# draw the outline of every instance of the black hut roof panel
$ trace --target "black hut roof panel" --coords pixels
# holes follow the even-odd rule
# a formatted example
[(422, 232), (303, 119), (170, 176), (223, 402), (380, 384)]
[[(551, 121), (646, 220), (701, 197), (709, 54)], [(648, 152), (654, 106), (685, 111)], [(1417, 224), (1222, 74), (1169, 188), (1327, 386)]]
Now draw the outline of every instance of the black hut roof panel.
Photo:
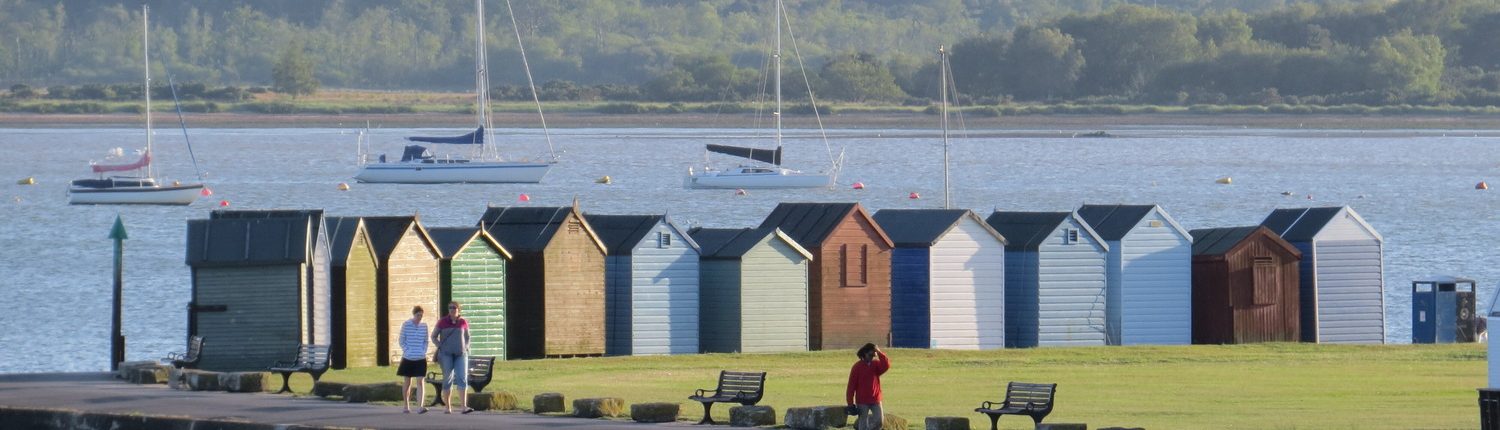
[(486, 229), (503, 247), (513, 252), (539, 252), (545, 248), (562, 223), (572, 211), (571, 207), (489, 207), (481, 218), (479, 226)]
[(231, 210), (214, 210), (210, 212), (210, 219), (258, 219), (281, 218), (294, 218), (306, 220), (312, 223), (312, 235), (316, 235), (321, 227), (324, 211), (320, 209), (284, 209), (252, 210), (235, 209)]
[(1322, 207), (1314, 208), (1276, 209), (1261, 224), (1276, 233), (1289, 242), (1302, 242), (1311, 241), (1315, 235), (1333, 219), (1342, 208), (1338, 207)]
[(1119, 241), (1126, 235), (1146, 216), (1152, 211), (1155, 205), (1083, 205), (1076, 213), (1105, 241)]
[(429, 236), (437, 247), (446, 258), (451, 258), (461, 251), (479, 234), (480, 229), (477, 227), (435, 227), (427, 229)]
[(688, 233), (699, 246), (704, 258), (737, 258), (743, 256), (768, 235), (773, 234), (776, 228), (752, 228), (730, 229), (694, 228)]
[(405, 233), (416, 220), (416, 216), (385, 216), (381, 217), (363, 217), (369, 238), (379, 261), (384, 261), (389, 258)]
[(663, 220), (664, 216), (660, 215), (604, 215), (586, 214), (585, 217), (589, 225), (604, 244), (609, 255), (630, 255), (634, 247), (638, 243)]
[(935, 244), (944, 233), (948, 231), (969, 212), (964, 209), (883, 209), (872, 215), (875, 220), (897, 246), (908, 247), (929, 247)]
[(354, 245), (360, 217), (325, 217), (324, 221), (330, 244), (330, 250), (332, 254), (332, 265), (337, 266), (345, 266), (350, 252)]
[(238, 266), (292, 264), (305, 262), (309, 259), (310, 225), (305, 220), (292, 218), (272, 218), (268, 219), (223, 219), (189, 220), (186, 259), (189, 266)]
[(819, 247), (837, 228), (841, 220), (856, 207), (857, 203), (780, 203), (758, 227), (763, 228), (779, 228), (795, 241), (805, 247), (812, 248)]
[(1190, 231), (1193, 241), (1192, 255), (1196, 256), (1205, 255), (1221, 255), (1226, 253), (1256, 230), (1259, 226), (1234, 227), (1195, 229)]
[(991, 214), (985, 221), (1008, 241), (1006, 249), (1012, 251), (1036, 250), (1060, 224), (1071, 216), (1072, 212), (1004, 212), (998, 211)]

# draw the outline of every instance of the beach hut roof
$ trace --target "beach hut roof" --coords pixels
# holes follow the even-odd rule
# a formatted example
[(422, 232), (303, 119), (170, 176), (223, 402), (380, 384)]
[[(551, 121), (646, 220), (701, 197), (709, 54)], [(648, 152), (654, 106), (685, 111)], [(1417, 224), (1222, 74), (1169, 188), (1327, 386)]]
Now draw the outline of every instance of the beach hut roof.
[(929, 247), (934, 245), (953, 228), (966, 217), (975, 221), (1003, 244), (1007, 242), (1004, 236), (970, 210), (964, 209), (881, 209), (872, 216), (897, 246), (914, 247)]
[[(488, 207), (477, 224), (488, 231), (503, 247), (511, 252), (538, 252), (544, 249), (569, 215), (576, 213), (574, 207)], [(607, 253), (608, 249), (584, 217), (580, 213), (578, 217), (584, 229), (602, 253)]]
[(987, 223), (1009, 241), (1006, 246), (1007, 250), (1015, 251), (1036, 250), (1044, 243), (1051, 233), (1070, 217), (1074, 217), (1085, 232), (1095, 240), (1101, 248), (1107, 250), (1108, 246), (1093, 229), (1089, 224), (1077, 218), (1075, 212), (1024, 212), (996, 211), (986, 219)]
[(1262, 221), (1261, 225), (1265, 226), (1286, 240), (1292, 242), (1305, 242), (1310, 241), (1331, 221), (1340, 213), (1347, 213), (1363, 229), (1368, 232), (1378, 240), (1383, 242), (1383, 238), (1367, 223), (1360, 216), (1347, 206), (1340, 207), (1328, 207), (1276, 209)]
[[(1084, 204), (1077, 212), (1078, 216), (1090, 225), (1101, 238), (1107, 241), (1119, 241), (1139, 224), (1142, 219), (1158, 208), (1158, 205), (1125, 205), (1121, 204), (1107, 205)], [(1162, 216), (1171, 227), (1183, 236), (1191, 237), (1189, 232), (1181, 227), (1176, 221), (1163, 211), (1161, 211)]]
[(765, 219), (759, 227), (765, 228), (770, 227), (779, 228), (799, 244), (808, 247), (819, 247), (838, 227), (841, 220), (851, 212), (855, 212), (867, 220), (880, 238), (889, 246), (895, 246), (886, 233), (858, 203), (780, 203)]
[(811, 260), (813, 255), (780, 229), (763, 227), (759, 228), (726, 229), (704, 228), (698, 227), (690, 230), (689, 234), (700, 247), (701, 256), (707, 258), (735, 258), (742, 257), (758, 243), (769, 235), (774, 235), (783, 240), (804, 257)]
[(232, 218), (188, 220), (186, 263), (191, 266), (223, 266), (293, 264), (306, 262), (309, 257), (310, 230), (312, 226), (305, 219), (288, 218), (242, 219)]
[(431, 237), (426, 230), (420, 225), (418, 217), (414, 216), (371, 216), (362, 218), (372, 245), (378, 260), (384, 261), (390, 257), (409, 227), (414, 228), (422, 239), (427, 247), (441, 258), (443, 255), (433, 242)]
[(669, 228), (685, 239), (690, 247), (701, 252), (700, 248), (685, 231), (681, 229), (665, 215), (620, 215), (586, 214), (585, 218), (604, 244), (609, 255), (630, 255), (637, 244), (661, 222), (666, 222)]
[(426, 230), (432, 238), (433, 242), (441, 252), (445, 259), (453, 259), (474, 240), (482, 240), (506, 259), (512, 259), (511, 254), (490, 235), (484, 230), (478, 227), (433, 227)]
[[(361, 217), (325, 217), (324, 221), (330, 242), (331, 262), (333, 266), (345, 266), (355, 240), (361, 221)], [(367, 233), (363, 238), (369, 250), (374, 248)]]
[[(1232, 227), (1197, 229), (1189, 231), (1193, 238), (1192, 256), (1214, 256), (1226, 254), (1251, 235), (1259, 231), (1272, 237), (1277, 237), (1274, 232), (1261, 226), (1243, 226), (1239, 227)], [(1284, 240), (1274, 241), (1285, 250), (1292, 254), (1300, 257), (1301, 253)]]

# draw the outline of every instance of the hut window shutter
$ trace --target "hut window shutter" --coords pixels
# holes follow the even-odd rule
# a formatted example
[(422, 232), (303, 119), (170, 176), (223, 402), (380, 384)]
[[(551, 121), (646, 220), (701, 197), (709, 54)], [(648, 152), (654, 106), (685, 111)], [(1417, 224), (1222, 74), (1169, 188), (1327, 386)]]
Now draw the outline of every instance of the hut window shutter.
[(1254, 305), (1268, 305), (1277, 303), (1278, 299), (1280, 271), (1273, 258), (1267, 257), (1255, 257), (1252, 271), (1253, 285), (1250, 303)]
[(572, 234), (581, 233), (582, 229), (581, 223), (575, 220), (576, 221), (569, 221), (567, 225), (568, 233)]
[(842, 285), (846, 287), (862, 287), (866, 286), (866, 273), (867, 267), (866, 263), (867, 245), (863, 245), (858, 249), (851, 249), (851, 245), (845, 244), (840, 246)]
[(660, 232), (658, 234), (658, 248), (671, 248), (671, 237), (670, 233)]
[(1079, 240), (1079, 234), (1078, 230), (1074, 229), (1066, 229), (1064, 237), (1064, 244), (1076, 244)]

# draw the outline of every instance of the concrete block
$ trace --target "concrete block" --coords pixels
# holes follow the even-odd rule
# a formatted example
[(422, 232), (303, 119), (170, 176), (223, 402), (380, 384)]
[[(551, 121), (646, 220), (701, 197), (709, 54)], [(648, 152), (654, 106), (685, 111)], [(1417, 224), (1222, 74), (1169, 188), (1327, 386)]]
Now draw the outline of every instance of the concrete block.
[(964, 417), (925, 417), (925, 430), (970, 430), (970, 422), (968, 418)]
[(784, 420), (784, 424), (793, 429), (800, 430), (824, 430), (832, 428), (841, 428), (848, 425), (848, 417), (845, 413), (845, 406), (822, 406), (791, 408), (787, 410)]
[(582, 418), (593, 418), (618, 417), (623, 414), (625, 404), (622, 398), (606, 397), (604, 398), (598, 398), (576, 399), (572, 402), (574, 411), (574, 416)]
[(516, 410), (518, 403), (514, 394), (506, 392), (489, 392), (487, 393), (472, 393), (468, 395), (468, 406), (476, 410), (489, 411), (505, 411)]
[(1043, 423), (1036, 425), (1036, 430), (1087, 430), (1087, 425), (1082, 423)]
[(230, 372), (228, 373), (221, 373), (219, 377), (219, 383), (222, 389), (229, 392), (246, 393), (253, 393), (271, 391), (277, 382), (273, 380), (273, 375), (268, 372)]
[(363, 403), (377, 401), (399, 402), (403, 400), (402, 389), (401, 384), (394, 382), (381, 383), (350, 385), (346, 387), (343, 393), (346, 402), (357, 403)]
[(128, 382), (139, 384), (164, 384), (168, 382), (169, 372), (167, 368), (153, 367), (142, 367), (135, 369)]
[(884, 429), (903, 430), (908, 428), (908, 422), (906, 419), (896, 415), (888, 413), (883, 413), (882, 428)]
[(1128, 427), (1113, 426), (1109, 427), (1100, 428), (1099, 430), (1145, 430), (1144, 428), (1138, 427)]
[(219, 373), (199, 370), (184, 370), (183, 374), (186, 384), (191, 391), (218, 391), (222, 390), (219, 384)]
[(735, 406), (730, 408), (730, 425), (734, 427), (748, 427), (771, 426), (776, 425), (776, 413), (774, 408), (770, 406), (760, 405), (754, 405), (750, 406)]
[(158, 366), (161, 364), (156, 361), (125, 361), (117, 363), (115, 375), (116, 379), (129, 380), (130, 378), (137, 368), (144, 366)]
[(631, 405), (630, 412), (631, 417), (634, 421), (644, 423), (658, 423), (673, 422), (677, 420), (680, 410), (680, 404), (663, 402), (659, 403), (644, 403)]
[(559, 393), (550, 392), (535, 395), (533, 399), (533, 413), (539, 414), (546, 413), (557, 413), (566, 412), (565, 397)]
[(330, 397), (340, 397), (344, 396), (344, 391), (350, 384), (337, 382), (319, 381), (312, 386), (311, 394), (316, 396), (325, 398)]

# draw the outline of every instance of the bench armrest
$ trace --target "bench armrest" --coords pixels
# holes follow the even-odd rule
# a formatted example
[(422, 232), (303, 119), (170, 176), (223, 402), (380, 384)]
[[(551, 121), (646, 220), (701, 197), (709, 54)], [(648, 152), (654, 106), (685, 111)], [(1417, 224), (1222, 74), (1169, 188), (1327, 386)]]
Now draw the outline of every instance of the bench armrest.
[(994, 406), (1004, 406), (1006, 402), (999, 402), (983, 401), (981, 405), (981, 409), (995, 409)]
[(174, 352), (170, 352), (165, 359), (170, 360), (181, 360), (185, 359), (185, 354), (181, 353)]
[(696, 389), (694, 396), (701, 397), (710, 397), (706, 395), (711, 392), (717, 394), (717, 390), (701, 389)]

